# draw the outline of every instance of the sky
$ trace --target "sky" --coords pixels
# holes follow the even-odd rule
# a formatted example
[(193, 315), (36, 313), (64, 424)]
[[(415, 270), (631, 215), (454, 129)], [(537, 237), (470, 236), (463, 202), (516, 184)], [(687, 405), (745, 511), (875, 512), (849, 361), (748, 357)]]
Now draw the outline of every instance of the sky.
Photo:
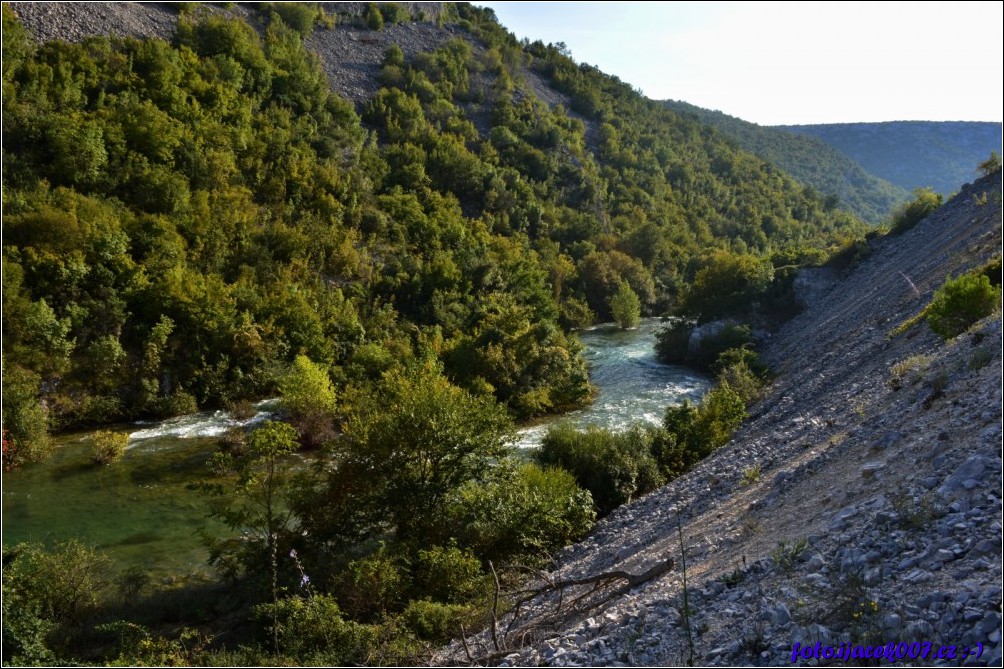
[(592, 64), (639, 89), (649, 98), (681, 100), (763, 125), (929, 120), (1002, 121), (1004, 66), (1004, 2), (987, 2), (490, 2), (478, 3), (493, 8), (501, 24), (518, 37), (552, 43), (565, 42), (576, 62)]

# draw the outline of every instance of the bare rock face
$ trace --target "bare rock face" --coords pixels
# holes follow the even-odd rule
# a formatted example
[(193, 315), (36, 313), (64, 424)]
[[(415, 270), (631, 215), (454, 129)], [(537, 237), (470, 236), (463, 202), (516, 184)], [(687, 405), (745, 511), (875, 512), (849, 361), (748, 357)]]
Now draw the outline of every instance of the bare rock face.
[[(672, 557), (675, 569), (634, 587), (570, 588), (532, 598), (500, 622), (494, 639), (486, 632), (455, 643), (436, 657), (440, 663), (486, 661), (506, 666), (546, 664), (567, 666), (638, 665), (792, 665), (793, 645), (906, 642), (953, 644), (970, 665), (998, 665), (1002, 654), (1001, 627), (1002, 459), (1001, 324), (999, 315), (989, 317), (952, 341), (942, 342), (923, 322), (897, 336), (891, 331), (923, 308), (943, 281), (983, 262), (1001, 249), (1001, 182), (998, 174), (973, 184), (902, 236), (874, 239), (872, 253), (844, 277), (815, 277), (806, 309), (766, 342), (762, 356), (780, 375), (732, 441), (681, 478), (608, 516), (582, 543), (563, 549), (549, 582), (562, 582), (621, 571), (636, 575)], [(752, 484), (743, 475), (756, 467), (759, 475)]]

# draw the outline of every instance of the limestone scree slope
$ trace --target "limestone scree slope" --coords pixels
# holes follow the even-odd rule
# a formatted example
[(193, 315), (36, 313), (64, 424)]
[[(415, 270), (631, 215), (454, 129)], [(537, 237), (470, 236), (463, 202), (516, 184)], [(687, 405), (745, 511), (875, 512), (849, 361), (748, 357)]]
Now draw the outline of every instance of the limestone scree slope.
[[(732, 441), (683, 477), (604, 518), (587, 539), (561, 552), (554, 571), (543, 575), (537, 584), (587, 578), (619, 569), (637, 576), (666, 560), (673, 559), (672, 570), (630, 589), (620, 580), (550, 590), (500, 617), (494, 638), (488, 630), (455, 643), (435, 659), (442, 663), (490, 662), (505, 665), (628, 665), (735, 664), (792, 665), (794, 643), (799, 643), (798, 663), (816, 664), (800, 652), (845, 643), (932, 642), (933, 646), (956, 645), (954, 660), (905, 656), (900, 663), (1001, 665), (1001, 471), (1001, 321), (999, 312), (945, 343), (922, 322), (896, 337), (891, 330), (923, 308), (944, 280), (983, 263), (1001, 248), (1001, 185), (999, 173), (969, 186), (909, 232), (872, 241), (872, 254), (842, 278), (815, 276), (807, 309), (766, 342), (762, 355), (779, 375)], [(903, 651), (925, 652), (921, 644)]]

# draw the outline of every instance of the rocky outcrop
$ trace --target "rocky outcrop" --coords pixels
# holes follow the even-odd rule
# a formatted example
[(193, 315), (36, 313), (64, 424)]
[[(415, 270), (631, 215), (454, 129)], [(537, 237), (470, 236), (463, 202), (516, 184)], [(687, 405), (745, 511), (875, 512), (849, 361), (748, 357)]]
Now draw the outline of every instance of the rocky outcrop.
[(965, 649), (970, 664), (1001, 664), (1001, 640), (1001, 325), (999, 313), (945, 344), (922, 323), (895, 337), (891, 330), (923, 308), (943, 280), (987, 259), (1001, 247), (1001, 187), (998, 175), (972, 185), (908, 233), (873, 241), (873, 253), (845, 278), (822, 286), (806, 310), (767, 342), (763, 355), (780, 376), (734, 439), (685, 476), (604, 519), (587, 539), (562, 551), (548, 580), (563, 581), (616, 570), (637, 574), (673, 556), (676, 569), (632, 589), (572, 588), (538, 597), (521, 605), (516, 619), (502, 618), (496, 643), (485, 633), (454, 645), (437, 659), (443, 662), (468, 662), (467, 654), (506, 665), (681, 665), (692, 655), (698, 665), (791, 665), (793, 645), (906, 642), (956, 644), (957, 661)]

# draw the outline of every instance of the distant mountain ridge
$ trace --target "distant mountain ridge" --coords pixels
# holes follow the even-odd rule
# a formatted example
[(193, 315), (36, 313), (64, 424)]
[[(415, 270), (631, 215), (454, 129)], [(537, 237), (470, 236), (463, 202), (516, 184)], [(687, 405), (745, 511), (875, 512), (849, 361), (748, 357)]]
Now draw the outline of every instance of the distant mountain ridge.
[(723, 113), (698, 107), (682, 101), (666, 100), (664, 105), (673, 111), (694, 116), (701, 122), (715, 127), (720, 133), (738, 143), (740, 147), (780, 167), (801, 182), (828, 196), (836, 196), (843, 208), (869, 223), (879, 223), (898, 205), (906, 201), (909, 196), (907, 190), (871, 173), (847, 154), (821, 139), (783, 129), (759, 125)]
[(895, 121), (891, 122), (776, 126), (780, 129), (820, 139), (857, 161), (869, 172), (908, 190), (919, 187), (929, 187), (945, 195), (957, 192), (963, 184), (974, 181), (978, 176), (977, 165), (988, 158), (992, 151), (1002, 152), (1002, 124), (990, 122), (969, 122)]

